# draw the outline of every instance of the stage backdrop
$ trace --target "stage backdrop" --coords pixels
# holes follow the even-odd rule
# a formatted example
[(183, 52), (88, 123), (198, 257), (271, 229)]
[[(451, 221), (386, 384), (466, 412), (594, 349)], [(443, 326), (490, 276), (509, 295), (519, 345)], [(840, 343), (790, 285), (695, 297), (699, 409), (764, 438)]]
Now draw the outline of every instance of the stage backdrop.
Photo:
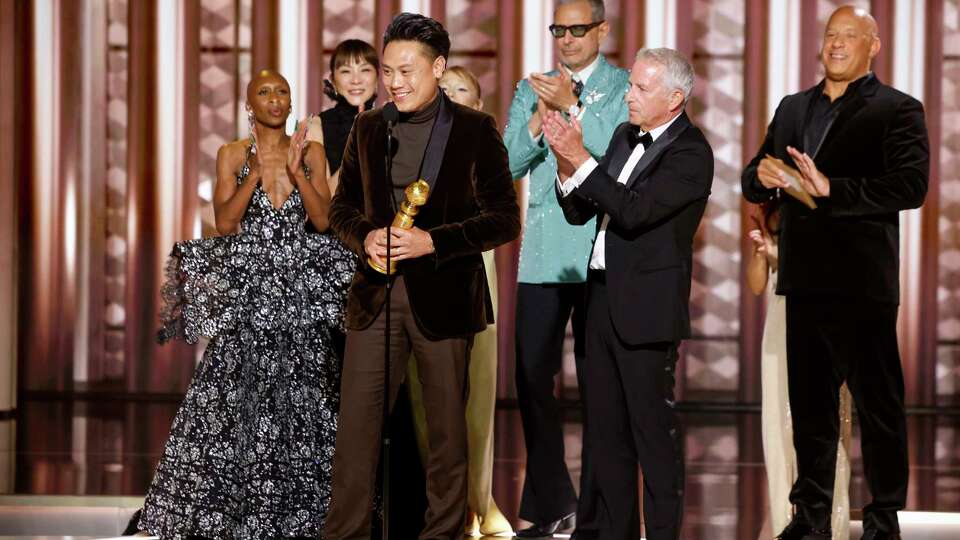
[[(469, 66), (482, 80), (487, 111), (503, 122), (516, 82), (530, 71), (550, 69), (555, 59), (547, 30), (552, 10), (550, 1), (472, 0), (34, 0), (0, 0), (2, 75), (0, 79), (0, 148), (4, 148), (0, 205), (0, 350), (0, 406), (13, 407), (15, 388), (23, 396), (105, 393), (120, 396), (178, 397), (190, 379), (198, 355), (194, 347), (154, 344), (163, 262), (174, 240), (213, 234), (211, 205), (216, 151), (221, 144), (246, 135), (242, 94), (252, 71), (267, 67), (281, 69), (294, 86), (294, 111), (299, 117), (327, 106), (320, 89), (331, 50), (343, 38), (362, 38), (379, 45), (382, 29), (400, 9), (418, 10), (442, 20), (453, 36), (451, 63)], [(692, 57), (698, 77), (689, 113), (706, 132), (716, 154), (714, 190), (697, 238), (692, 306), (694, 337), (684, 345), (680, 394), (687, 402), (755, 404), (759, 401), (759, 347), (764, 303), (742, 287), (749, 209), (740, 198), (739, 171), (756, 150), (772, 112), (783, 95), (815, 83), (819, 77), (817, 53), (825, 17), (842, 1), (615, 0), (606, 2), (613, 33), (603, 48), (613, 61), (628, 67), (640, 45), (677, 47)], [(955, 405), (960, 391), (960, 168), (955, 157), (960, 149), (958, 0), (860, 0), (879, 18), (884, 46), (875, 66), (878, 76), (925, 101), (934, 160), (928, 201), (922, 210), (903, 215), (903, 304), (900, 327), (909, 404), (919, 406)], [(498, 250), (500, 285), (500, 398), (513, 399), (513, 309), (518, 243)], [(564, 396), (576, 398), (571, 358), (562, 375)]]

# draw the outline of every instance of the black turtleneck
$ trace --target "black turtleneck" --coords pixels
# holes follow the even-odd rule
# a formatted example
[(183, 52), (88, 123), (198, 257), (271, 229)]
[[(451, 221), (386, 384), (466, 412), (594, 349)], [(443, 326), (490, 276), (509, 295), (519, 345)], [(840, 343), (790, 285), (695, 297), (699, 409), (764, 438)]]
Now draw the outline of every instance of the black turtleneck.
[(394, 188), (395, 199), (399, 202), (404, 200), (403, 190), (411, 183), (418, 179), (427, 144), (434, 124), (437, 117), (441, 101), (438, 88), (437, 97), (423, 108), (414, 112), (400, 114), (400, 119), (393, 132), (397, 140), (397, 149), (393, 159), (391, 175)]
[[(323, 133), (325, 152), (331, 174), (337, 171), (340, 167), (347, 139), (359, 109), (348, 102), (341, 96), (337, 96), (335, 106), (320, 113), (321, 124)], [(376, 95), (365, 104), (365, 110), (369, 110), (375, 105)]]

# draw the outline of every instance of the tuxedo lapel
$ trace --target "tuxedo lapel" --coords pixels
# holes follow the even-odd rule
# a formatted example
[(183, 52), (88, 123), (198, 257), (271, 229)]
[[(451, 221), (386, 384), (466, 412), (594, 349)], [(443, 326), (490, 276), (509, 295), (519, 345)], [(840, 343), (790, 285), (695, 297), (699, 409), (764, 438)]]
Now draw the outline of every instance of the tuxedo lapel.
[[(836, 138), (837, 134), (842, 132), (844, 127), (866, 104), (866, 100), (863, 93), (859, 91), (849, 98), (849, 102), (843, 105), (833, 121), (827, 127), (822, 141), (817, 150), (817, 153), (810, 157), (816, 158), (821, 154), (820, 150), (828, 151), (830, 143)], [(870, 81), (864, 83), (865, 87)]]
[[(804, 135), (811, 120), (813, 109), (813, 100), (821, 93), (823, 82), (819, 85), (807, 91), (804, 96), (803, 107), (801, 113), (802, 122), (796, 122), (792, 146), (806, 152), (811, 150), (807, 148)], [(787, 159), (785, 156), (783, 159)]]
[(429, 185), (431, 193), (435, 191), (435, 184), (439, 180), (438, 175), (446, 156), (445, 151), (452, 127), (454, 112), (454, 106), (444, 92), (440, 90), (440, 102), (439, 110), (426, 146), (423, 159), (421, 163), (419, 178), (425, 181)]
[(641, 174), (655, 159), (676, 136), (670, 137), (665, 134), (656, 140), (643, 154), (631, 173), (626, 183), (626, 187), (630, 190)]
[(684, 111), (667, 130), (664, 134), (657, 138), (645, 151), (631, 173), (625, 186), (630, 189), (642, 173), (665, 149), (671, 143), (690, 125), (689, 119)]
[[(865, 96), (869, 96), (874, 94), (879, 84), (879, 81), (874, 74), (869, 80), (864, 81), (853, 92), (850, 96), (845, 98), (846, 103), (841, 104), (838, 112), (825, 128), (820, 141), (814, 141), (816, 148), (812, 150), (804, 147), (805, 152), (815, 159), (821, 154), (821, 150), (829, 147), (829, 143), (835, 138), (837, 133), (842, 131), (843, 126), (866, 105)], [(812, 99), (819, 94), (814, 92), (808, 102), (806, 114), (806, 118), (800, 140), (803, 140), (803, 135), (810, 120)]]
[(613, 139), (608, 150), (613, 154), (607, 167), (607, 173), (614, 179), (618, 178), (621, 171), (627, 162), (632, 151), (628, 142), (631, 135), (629, 126), (618, 131), (618, 136)]

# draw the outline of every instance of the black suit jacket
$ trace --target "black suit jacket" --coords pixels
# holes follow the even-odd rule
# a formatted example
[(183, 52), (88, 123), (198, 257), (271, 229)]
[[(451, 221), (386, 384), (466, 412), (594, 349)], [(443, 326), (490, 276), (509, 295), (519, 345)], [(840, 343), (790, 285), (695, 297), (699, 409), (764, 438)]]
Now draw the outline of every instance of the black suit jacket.
[(701, 130), (689, 122), (686, 113), (682, 113), (671, 126), (647, 149), (625, 185), (616, 182), (630, 154), (628, 123), (621, 124), (615, 131), (607, 152), (597, 167), (578, 188), (565, 197), (557, 190), (558, 198), (568, 223), (582, 225), (596, 215), (598, 232), (605, 213), (611, 217), (605, 235), (606, 282), (610, 292), (611, 318), (621, 340), (632, 345), (661, 342), (677, 342), (690, 336), (689, 298), (691, 284), (693, 239), (705, 209), (713, 178), (713, 153)]
[[(400, 262), (397, 268), (404, 278), (412, 310), (420, 329), (431, 338), (466, 337), (483, 330), (494, 318), (481, 253), (516, 238), (520, 230), (519, 210), (505, 147), (492, 117), (443, 98), (442, 107), (448, 107), (441, 115), (452, 115), (452, 124), (439, 172), (428, 199), (415, 218), (414, 225), (431, 233), (435, 254)], [(365, 329), (379, 315), (385, 300), (385, 277), (369, 268), (363, 242), (370, 231), (390, 225), (395, 215), (392, 200), (392, 184), (385, 175), (385, 152), (386, 125), (379, 108), (359, 115), (349, 136), (343, 159), (339, 186), (331, 204), (330, 223), (336, 234), (362, 258), (348, 294), (346, 324), (349, 329)]]
[[(816, 199), (817, 209), (811, 210), (789, 196), (784, 196), (780, 220), (778, 294), (822, 295), (867, 298), (888, 303), (899, 303), (899, 210), (920, 207), (926, 194), (929, 168), (929, 149), (922, 105), (919, 101), (882, 83), (875, 77), (871, 77), (851, 91), (825, 135), (814, 159), (819, 170), (830, 179), (830, 197)], [(775, 196), (775, 190), (765, 189), (759, 181), (756, 170), (766, 153), (794, 165), (786, 150), (788, 145), (803, 151), (803, 134), (808, 118), (808, 109), (823, 87), (823, 81), (818, 86), (784, 98), (778, 107), (761, 148), (742, 174), (743, 195), (751, 202), (763, 202)]]

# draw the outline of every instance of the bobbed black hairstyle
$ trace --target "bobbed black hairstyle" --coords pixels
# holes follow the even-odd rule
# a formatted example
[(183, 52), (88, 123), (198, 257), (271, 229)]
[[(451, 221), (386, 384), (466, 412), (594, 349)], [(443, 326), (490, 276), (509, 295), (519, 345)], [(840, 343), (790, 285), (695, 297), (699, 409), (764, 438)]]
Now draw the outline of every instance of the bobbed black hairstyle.
[(330, 79), (325, 79), (323, 85), (323, 91), (331, 100), (337, 100), (339, 96), (332, 82), (335, 76), (336, 70), (341, 66), (350, 64), (354, 62), (366, 62), (372, 65), (375, 70), (379, 73), (380, 65), (379, 58), (374, 47), (365, 41), (357, 39), (348, 39), (339, 43), (331, 55), (329, 68), (330, 70)]

